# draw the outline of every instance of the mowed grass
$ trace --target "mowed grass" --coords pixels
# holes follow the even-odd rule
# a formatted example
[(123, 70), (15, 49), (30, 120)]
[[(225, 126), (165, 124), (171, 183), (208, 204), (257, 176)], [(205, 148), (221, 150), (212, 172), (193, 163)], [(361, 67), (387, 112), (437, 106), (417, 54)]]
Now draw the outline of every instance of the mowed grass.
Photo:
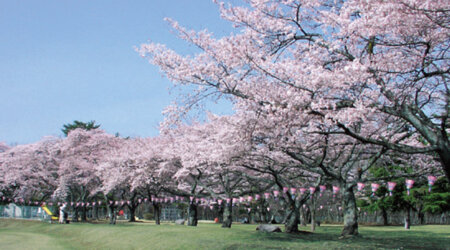
[[(153, 223), (120, 223), (114, 226), (107, 224), (76, 223), (61, 225), (35, 221), (0, 219), (0, 249), (400, 249), (450, 249), (450, 226), (439, 225), (414, 226), (408, 232), (401, 227), (370, 227), (360, 226), (360, 232), (362, 236), (348, 239), (338, 239), (342, 227), (329, 225), (318, 227), (316, 232), (312, 234), (289, 235), (284, 233), (262, 233), (255, 230), (256, 225), (233, 225), (231, 229), (222, 229), (219, 224), (200, 223), (198, 227), (179, 226), (172, 224), (163, 224), (158, 226)], [(305, 231), (310, 228), (300, 228)]]

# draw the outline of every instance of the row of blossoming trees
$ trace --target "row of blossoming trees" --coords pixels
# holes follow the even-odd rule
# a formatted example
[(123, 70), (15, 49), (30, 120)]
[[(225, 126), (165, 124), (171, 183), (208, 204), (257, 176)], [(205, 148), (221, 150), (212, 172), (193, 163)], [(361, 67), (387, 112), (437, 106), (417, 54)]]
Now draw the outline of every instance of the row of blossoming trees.
[[(358, 230), (355, 190), (357, 183), (384, 182), (401, 177), (425, 179), (429, 174), (450, 176), (449, 110), (450, 94), (448, 83), (449, 65), (449, 7), (447, 1), (399, 0), (380, 1), (272, 0), (247, 0), (241, 7), (218, 3), (223, 18), (231, 22), (238, 33), (215, 39), (212, 33), (187, 30), (174, 21), (170, 21), (180, 37), (200, 50), (194, 56), (183, 56), (160, 44), (145, 44), (138, 50), (178, 86), (199, 87), (180, 102), (170, 107), (159, 137), (146, 139), (123, 139), (97, 131), (87, 135), (82, 131), (73, 131), (65, 140), (49, 139), (36, 144), (14, 147), (2, 155), (5, 192), (17, 195), (85, 199), (100, 192), (111, 200), (121, 196), (130, 200), (144, 194), (148, 200), (164, 193), (194, 198), (208, 196), (224, 200), (275, 189), (281, 191), (280, 200), (284, 205), (286, 232), (297, 232), (299, 219), (299, 208), (308, 200), (310, 193), (288, 195), (291, 187), (318, 187), (323, 184), (339, 187), (342, 195), (344, 219), (343, 235), (356, 235)], [(227, 98), (233, 103), (235, 115), (221, 117), (210, 115), (206, 123), (181, 123), (193, 109), (209, 98)], [(223, 226), (230, 227), (232, 202), (224, 202)], [(372, 175), (371, 169), (397, 166), (383, 176)], [(22, 154), (24, 163), (8, 163)], [(189, 214), (195, 214), (196, 202), (190, 202)], [(190, 219), (189, 224), (196, 224), (195, 216)]]

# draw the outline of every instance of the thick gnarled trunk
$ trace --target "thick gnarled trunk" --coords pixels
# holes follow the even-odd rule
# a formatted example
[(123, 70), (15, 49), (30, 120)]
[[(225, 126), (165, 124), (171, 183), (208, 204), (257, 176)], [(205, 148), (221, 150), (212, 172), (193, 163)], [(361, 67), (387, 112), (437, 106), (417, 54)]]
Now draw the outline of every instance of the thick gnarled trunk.
[(344, 220), (344, 227), (341, 236), (345, 237), (358, 235), (358, 227), (357, 212), (356, 201), (355, 196), (353, 190), (353, 186), (346, 186), (344, 190), (343, 200)]
[(223, 212), (223, 216), (222, 227), (225, 228), (231, 228), (232, 222), (232, 206), (231, 202), (226, 204), (225, 204)]
[(188, 226), (197, 226), (198, 222), (198, 216), (197, 205), (193, 203), (192, 202), (189, 206), (188, 211)]
[(300, 221), (299, 218), (299, 210), (296, 208), (294, 200), (290, 200), (287, 207), (286, 211), (285, 224), (285, 233), (294, 233), (298, 232), (298, 225)]

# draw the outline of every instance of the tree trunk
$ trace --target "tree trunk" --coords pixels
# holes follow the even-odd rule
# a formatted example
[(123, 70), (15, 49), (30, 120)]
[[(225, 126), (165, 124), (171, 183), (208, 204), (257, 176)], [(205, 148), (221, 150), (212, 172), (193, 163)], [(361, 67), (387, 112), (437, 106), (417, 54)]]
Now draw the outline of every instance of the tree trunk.
[(382, 208), (381, 213), (382, 211), (383, 225), (386, 226), (388, 225), (388, 217), (386, 209)]
[(158, 225), (160, 225), (160, 218), (161, 212), (160, 205), (156, 203), (153, 203), (154, 211), (155, 224)]
[(343, 203), (344, 223), (344, 227), (341, 236), (345, 237), (358, 235), (358, 227), (357, 212), (356, 201), (355, 196), (353, 190), (353, 186), (346, 186), (343, 196)]
[(198, 216), (197, 205), (193, 203), (192, 202), (189, 206), (188, 213), (188, 226), (197, 226), (198, 220)]
[(109, 214), (110, 220), (109, 224), (115, 225), (116, 223), (117, 216), (116, 214), (116, 210), (114, 206), (109, 206), (109, 211), (110, 209)]
[(94, 220), (98, 220), (98, 206), (94, 206), (92, 209), (92, 219)]
[(136, 222), (135, 217), (136, 206), (133, 205), (135, 204), (132, 204), (128, 206), (130, 216), (129, 221), (130, 222)]
[(81, 209), (81, 222), (86, 222), (87, 220), (87, 213), (86, 209), (87, 210), (85, 206), (84, 205)]
[(450, 181), (450, 144), (448, 140), (442, 139), (440, 139), (438, 145), (439, 143), (439, 148), (438, 153), (440, 157), (441, 164), (448, 181)]
[(298, 225), (300, 221), (299, 216), (299, 208), (298, 210), (296, 206), (294, 200), (290, 200), (286, 210), (285, 225), (285, 233), (294, 233), (298, 232)]
[(72, 222), (78, 222), (79, 220), (78, 221), (79, 213), (78, 209), (79, 208), (75, 207), (74, 212), (73, 219), (72, 217)]
[(315, 205), (314, 197), (312, 197), (311, 200), (311, 210), (310, 208), (311, 214), (311, 231), (314, 232), (316, 227), (315, 210), (316, 210)]
[(222, 228), (231, 228), (232, 222), (232, 202), (225, 204), (223, 212), (223, 217)]
[(410, 209), (408, 206), (405, 213), (405, 223), (404, 225), (406, 230), (409, 230), (410, 228), (411, 221), (410, 218)]
[(306, 217), (306, 211), (304, 207), (301, 207), (300, 209), (301, 225), (302, 226), (306, 227), (307, 226)]

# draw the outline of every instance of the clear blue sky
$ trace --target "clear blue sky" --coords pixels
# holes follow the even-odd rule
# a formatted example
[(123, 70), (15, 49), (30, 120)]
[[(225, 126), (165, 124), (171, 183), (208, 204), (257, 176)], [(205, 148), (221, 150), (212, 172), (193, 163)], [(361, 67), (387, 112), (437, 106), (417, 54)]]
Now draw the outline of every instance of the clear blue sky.
[[(139, 56), (133, 47), (149, 41), (160, 42), (184, 53), (195, 50), (176, 37), (170, 27), (162, 18), (169, 17), (192, 29), (199, 30), (207, 28), (219, 35), (231, 33), (231, 26), (219, 18), (218, 7), (209, 0), (144, 0), (140, 1), (102, 0), (39, 0), (16, 0), (12, 1), (0, 0), (0, 98), (1, 102), (0, 123), (0, 140), (10, 144), (22, 144), (37, 141), (47, 135), (61, 136), (61, 125), (77, 120), (86, 121), (95, 120), (108, 132), (113, 133), (117, 132), (125, 136), (153, 136), (158, 134), (157, 126), (162, 119), (161, 110), (177, 97), (169, 94), (169, 81), (162, 77), (158, 69)], [(220, 105), (212, 109), (218, 112), (229, 112), (230, 106)]]

